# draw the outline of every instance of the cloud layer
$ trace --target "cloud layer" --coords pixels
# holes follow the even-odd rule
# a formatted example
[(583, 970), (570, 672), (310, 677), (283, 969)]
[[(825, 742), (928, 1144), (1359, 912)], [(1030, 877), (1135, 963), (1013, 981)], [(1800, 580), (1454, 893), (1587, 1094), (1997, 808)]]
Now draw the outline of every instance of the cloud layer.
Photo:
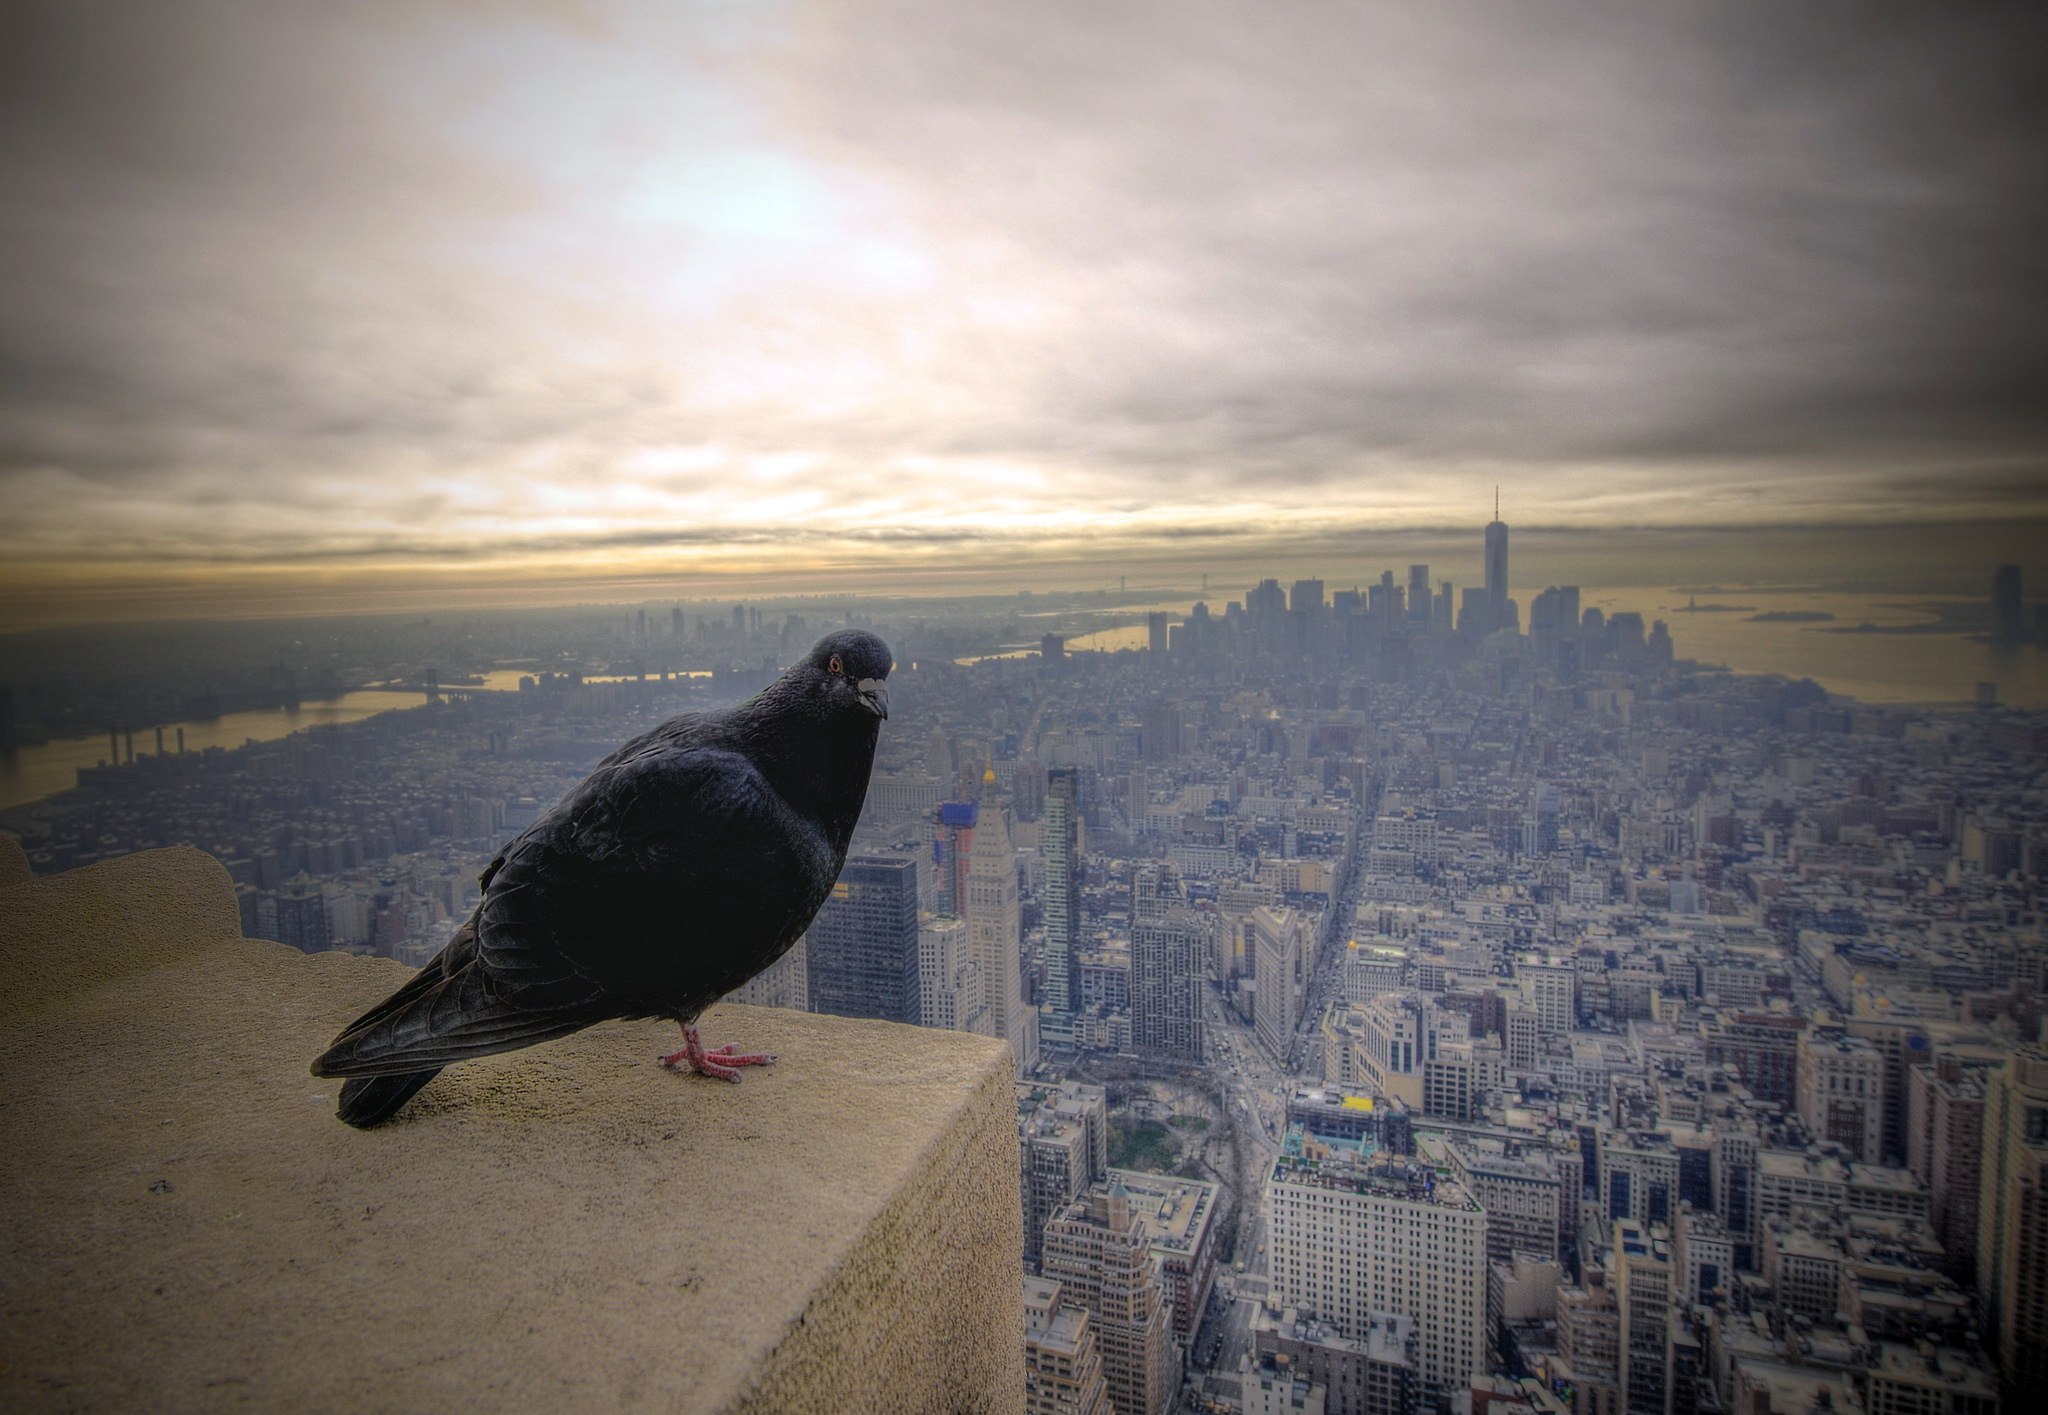
[(710, 573), (780, 563), (939, 567), (968, 554), (1073, 554), (1478, 521), (1498, 481), (1520, 521), (1581, 528), (2048, 516), (2042, 99), (2042, 20), (2031, 9), (1811, 6), (1157, 4), (1089, 8), (832, 4), (16, 6), (1, 48), (0, 569), (90, 578), (90, 566), (582, 564)]

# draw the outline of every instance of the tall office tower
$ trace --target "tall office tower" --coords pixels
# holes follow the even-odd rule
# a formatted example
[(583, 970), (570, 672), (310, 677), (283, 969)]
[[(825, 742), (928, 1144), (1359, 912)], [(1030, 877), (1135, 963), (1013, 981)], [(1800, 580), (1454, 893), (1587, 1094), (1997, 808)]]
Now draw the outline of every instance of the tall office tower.
[(1929, 1186), (1930, 1223), (1944, 1250), (1944, 1270), (1965, 1288), (1974, 1285), (1978, 1212), (1981, 1186), (1986, 1065), (1952, 1054), (1941, 1054), (1931, 1064), (1911, 1066), (1907, 1074), (1906, 1154), (1908, 1167)]
[(1367, 587), (1366, 609), (1375, 620), (1383, 620), (1391, 614), (1396, 588), (1391, 571), (1383, 571), (1378, 581)]
[(2015, 1049), (2002, 1069), (1987, 1077), (1983, 1119), (1984, 1143), (1979, 1207), (1976, 1290), (1979, 1317), (2008, 1395), (2039, 1390), (2048, 1377), (2048, 1046), (2032, 1044)]
[(1281, 644), (1286, 622), (1287, 607), (1286, 595), (1276, 579), (1265, 579), (1247, 593), (1244, 600), (1245, 615), (1255, 651), (1271, 652)]
[(1155, 662), (1163, 658), (1167, 652), (1168, 630), (1168, 614), (1162, 610), (1147, 613), (1148, 648)]
[(1188, 907), (1178, 874), (1169, 864), (1141, 866), (1132, 877), (1131, 1037), (1136, 1050), (1192, 1061), (1202, 1059), (1202, 1009), (1204, 962), (1209, 950), (1208, 929)]
[(1528, 631), (1532, 649), (1537, 657), (1546, 663), (1554, 662), (1560, 654), (1563, 639), (1560, 622), (1563, 611), (1562, 598), (1556, 586), (1542, 590), (1531, 603)]
[(1455, 628), (1455, 596), (1453, 583), (1447, 579), (1439, 582), (1432, 617), (1432, 629), (1439, 634), (1448, 635)]
[(809, 1012), (808, 962), (809, 937), (808, 932), (770, 966), (726, 996), (732, 1002)]
[(1495, 517), (1484, 529), (1485, 597), (1488, 619), (1486, 633), (1509, 625), (1509, 575), (1508, 554), (1509, 527), (1498, 518), (1498, 495), (1496, 495)]
[(966, 913), (971, 954), (981, 969), (986, 1033), (1010, 1043), (1019, 1075), (1029, 1071), (1038, 1061), (1038, 1033), (1036, 1013), (1028, 1004), (1023, 991), (1021, 905), (1018, 888), (1016, 859), (1005, 810), (992, 800), (982, 803), (969, 856)]
[(1802, 1032), (1797, 1043), (1797, 1110), (1814, 1137), (1841, 1143), (1852, 1160), (1879, 1165), (1885, 1159), (1883, 1141), (1887, 1080), (1883, 1055), (1872, 1043), (1831, 1028)]
[(1304, 579), (1294, 582), (1291, 588), (1288, 608), (1294, 612), (1318, 616), (1324, 609), (1324, 582), (1319, 579)]
[(1079, 772), (1075, 767), (1054, 767), (1048, 773), (1041, 846), (1046, 872), (1044, 911), (1046, 931), (1044, 959), (1046, 981), (1042, 1029), (1049, 1040), (1070, 1041), (1075, 1003), (1073, 992), (1074, 955), (1082, 942)]
[(978, 808), (976, 802), (940, 802), (935, 809), (932, 854), (934, 869), (934, 912), (959, 916), (965, 913), (966, 878)]
[(1580, 598), (1580, 587), (1576, 585), (1557, 586), (1560, 604), (1559, 617), (1559, 629), (1563, 637), (1569, 640), (1575, 640), (1579, 634), (1581, 621)]
[(1025, 1322), (1025, 1415), (1111, 1415), (1097, 1339), (1086, 1308), (1072, 1305), (1064, 1299), (1060, 1282), (1028, 1276), (1023, 1279)]
[(812, 1011), (843, 1016), (873, 1018), (916, 1024), (922, 1020), (919, 980), (918, 872), (914, 857), (864, 855), (850, 857), (810, 928), (809, 989)]
[(1425, 627), (1430, 623), (1433, 599), (1429, 587), (1429, 567), (1425, 564), (1411, 564), (1408, 568), (1407, 613), (1410, 620)]
[(1363, 1160), (1356, 1151), (1306, 1144), (1299, 1155), (1284, 1155), (1275, 1163), (1269, 1186), (1273, 1305), (1309, 1310), (1351, 1340), (1367, 1340), (1374, 1315), (1388, 1312), (1412, 1319), (1419, 1328), (1423, 1409), (1448, 1397), (1485, 1369), (1485, 1214), (1462, 1186), (1411, 1160), (1383, 1154)]
[(2023, 636), (2024, 628), (2022, 574), (2020, 565), (2004, 564), (1996, 567), (1992, 579), (1991, 597), (1993, 616), (1993, 638), (2001, 642), (2016, 642)]
[(1842, 1023), (1848, 1035), (1873, 1047), (1880, 1056), (1883, 1076), (1881, 1162), (1894, 1165), (1902, 1163), (1905, 1155), (1906, 1075), (1908, 1066), (1932, 1056), (1930, 1035), (1925, 1024), (1917, 1019), (1881, 1013), (1872, 1017), (1850, 1017)]
[(1628, 1222), (1617, 1221), (1614, 1226), (1613, 1262), (1622, 1347), (1621, 1378), (1622, 1408), (1626, 1415), (1671, 1415), (1672, 1403), (1670, 1316), (1671, 1306), (1671, 1264), (1665, 1239)]
[(1123, 1186), (1114, 1183), (1067, 1207), (1046, 1225), (1041, 1258), (1042, 1276), (1060, 1282), (1066, 1301), (1087, 1309), (1095, 1326), (1111, 1403), (1118, 1415), (1164, 1415), (1177, 1382), (1163, 1294), (1151, 1261), (1148, 1240), (1131, 1213)]

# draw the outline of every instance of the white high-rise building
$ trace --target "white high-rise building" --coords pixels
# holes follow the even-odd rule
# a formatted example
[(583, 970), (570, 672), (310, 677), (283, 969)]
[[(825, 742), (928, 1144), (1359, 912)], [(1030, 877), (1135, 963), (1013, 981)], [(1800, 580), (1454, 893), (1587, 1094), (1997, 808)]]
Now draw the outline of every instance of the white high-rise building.
[(985, 998), (980, 962), (973, 955), (965, 920), (943, 915), (921, 922), (919, 939), (921, 1024), (928, 1027), (983, 1033), (987, 1032)]
[(1484, 1211), (1462, 1186), (1409, 1159), (1383, 1154), (1361, 1162), (1347, 1152), (1329, 1150), (1309, 1140), (1301, 1158), (1281, 1158), (1269, 1181), (1273, 1305), (1308, 1311), (1350, 1340), (1367, 1340), (1374, 1314), (1395, 1313), (1416, 1322), (1424, 1405), (1451, 1394), (1486, 1367), (1485, 1309), (1486, 1231)]
[(969, 949), (980, 968), (985, 1014), (984, 1033), (1009, 1041), (1020, 1075), (1036, 1064), (1038, 1052), (1035, 1010), (1025, 1004), (1022, 987), (1022, 919), (1015, 858), (1005, 810), (994, 801), (983, 801), (970, 851), (967, 887), (967, 920)]

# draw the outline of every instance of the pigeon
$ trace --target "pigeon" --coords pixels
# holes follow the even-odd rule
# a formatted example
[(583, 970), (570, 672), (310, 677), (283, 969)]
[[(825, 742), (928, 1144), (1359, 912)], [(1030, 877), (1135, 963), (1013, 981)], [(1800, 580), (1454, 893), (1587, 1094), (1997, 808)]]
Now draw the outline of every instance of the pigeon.
[(447, 945), (398, 991), (356, 1020), (311, 1064), (315, 1076), (344, 1078), (337, 1117), (361, 1129), (386, 1121), (448, 1064), (554, 1039), (606, 1019), (663, 1017), (681, 1024), (685, 1046), (660, 1060), (669, 1068), (737, 1082), (741, 1067), (769, 1064), (774, 1056), (703, 1046), (695, 1022), (704, 1009), (772, 964), (800, 937), (838, 879), (866, 793), (881, 723), (886, 717), (890, 649), (874, 634), (851, 630), (830, 634), (760, 694), (729, 712), (678, 715), (616, 749), (579, 785), (517, 837), (482, 873), (480, 902)]

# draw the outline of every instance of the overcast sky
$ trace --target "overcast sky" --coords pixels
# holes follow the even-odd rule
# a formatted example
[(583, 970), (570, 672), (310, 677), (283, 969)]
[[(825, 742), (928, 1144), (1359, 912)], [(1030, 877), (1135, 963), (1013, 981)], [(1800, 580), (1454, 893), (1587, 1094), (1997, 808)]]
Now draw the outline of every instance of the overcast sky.
[(7, 6), (0, 64), (0, 578), (66, 596), (228, 570), (330, 577), (720, 573), (807, 565), (888, 576), (972, 563), (1154, 562), (1486, 520), (1495, 484), (1518, 529), (2016, 521), (2048, 514), (2048, 289), (2041, 7), (1835, 5), (994, 3), (66, 4)]

